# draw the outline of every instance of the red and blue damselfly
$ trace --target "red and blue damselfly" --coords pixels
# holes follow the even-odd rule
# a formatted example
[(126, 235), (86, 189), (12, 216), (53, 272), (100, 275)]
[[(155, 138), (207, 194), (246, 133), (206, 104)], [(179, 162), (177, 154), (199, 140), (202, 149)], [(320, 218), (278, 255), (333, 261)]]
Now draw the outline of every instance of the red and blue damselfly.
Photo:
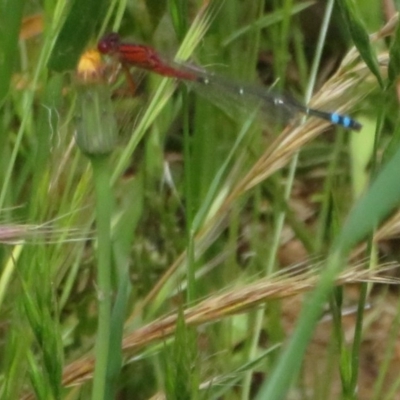
[(190, 64), (165, 61), (152, 47), (122, 41), (118, 33), (109, 33), (98, 42), (98, 49), (101, 53), (116, 56), (124, 67), (133, 66), (147, 70), (162, 76), (174, 78), (195, 85), (203, 95), (207, 98), (207, 90), (212, 88), (214, 95), (218, 93), (218, 101), (224, 101), (224, 97), (229, 97), (243, 104), (249, 109), (253, 107), (259, 107), (261, 113), (265, 113), (281, 121), (288, 121), (299, 113), (319, 118), (351, 130), (359, 131), (362, 127), (360, 123), (348, 116), (333, 112), (328, 112), (310, 108), (300, 103), (291, 97), (272, 90), (268, 90), (259, 86), (251, 85), (244, 85), (208, 71), (200, 67)]

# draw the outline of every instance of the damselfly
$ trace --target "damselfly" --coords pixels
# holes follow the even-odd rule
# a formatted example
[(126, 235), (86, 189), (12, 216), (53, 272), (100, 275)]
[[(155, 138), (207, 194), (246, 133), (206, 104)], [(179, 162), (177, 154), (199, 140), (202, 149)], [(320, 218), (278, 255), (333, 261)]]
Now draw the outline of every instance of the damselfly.
[(269, 90), (253, 85), (245, 85), (237, 83), (229, 79), (210, 72), (200, 67), (190, 64), (170, 62), (165, 60), (152, 48), (148, 46), (123, 42), (117, 33), (109, 33), (98, 42), (98, 50), (103, 54), (115, 55), (124, 66), (132, 65), (166, 77), (171, 77), (195, 84), (207, 98), (207, 88), (214, 88), (214, 93), (218, 93), (218, 97), (222, 102), (225, 97), (230, 97), (245, 104), (249, 107), (260, 107), (261, 111), (275, 117), (279, 115), (279, 120), (288, 121), (299, 113), (320, 118), (352, 130), (358, 131), (362, 128), (361, 124), (348, 116), (333, 112), (327, 112), (305, 106), (289, 96), (280, 94), (273, 90)]

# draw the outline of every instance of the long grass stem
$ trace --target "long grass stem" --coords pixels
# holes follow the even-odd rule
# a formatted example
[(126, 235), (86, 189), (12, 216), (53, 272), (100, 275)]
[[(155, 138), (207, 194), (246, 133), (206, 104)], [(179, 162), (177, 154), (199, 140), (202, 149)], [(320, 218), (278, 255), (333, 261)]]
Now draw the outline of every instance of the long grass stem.
[(97, 282), (98, 304), (99, 309), (98, 316), (98, 331), (95, 349), (96, 362), (92, 396), (92, 400), (99, 400), (104, 398), (104, 394), (108, 391), (107, 369), (109, 361), (109, 356), (111, 321), (112, 293), (111, 274), (111, 231), (110, 227), (112, 204), (112, 193), (110, 189), (110, 176), (107, 156), (91, 156), (91, 161), (95, 186), (96, 200), (97, 249)]

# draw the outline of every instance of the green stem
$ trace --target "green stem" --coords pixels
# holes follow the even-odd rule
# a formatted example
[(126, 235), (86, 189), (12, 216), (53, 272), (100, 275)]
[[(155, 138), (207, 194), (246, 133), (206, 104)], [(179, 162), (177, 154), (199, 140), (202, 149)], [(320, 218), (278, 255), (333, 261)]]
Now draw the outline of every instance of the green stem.
[(95, 349), (96, 362), (92, 395), (92, 400), (100, 400), (104, 398), (104, 394), (108, 391), (110, 383), (107, 379), (107, 368), (109, 361), (110, 333), (111, 323), (111, 296), (112, 292), (111, 277), (111, 237), (110, 227), (112, 204), (112, 194), (110, 188), (110, 176), (107, 162), (109, 157), (105, 156), (92, 156), (90, 158), (93, 170), (96, 198), (97, 249), (97, 282), (98, 304), (98, 332)]
[(191, 140), (189, 129), (189, 108), (188, 104), (189, 98), (187, 89), (183, 87), (182, 92), (183, 105), (182, 109), (184, 121), (184, 149), (185, 171), (185, 188), (186, 210), (187, 258), (187, 294), (186, 299), (189, 304), (196, 298), (195, 291), (196, 293), (195, 278), (195, 257), (194, 236), (195, 232), (193, 232), (193, 210), (194, 206), (193, 189), (192, 157)]

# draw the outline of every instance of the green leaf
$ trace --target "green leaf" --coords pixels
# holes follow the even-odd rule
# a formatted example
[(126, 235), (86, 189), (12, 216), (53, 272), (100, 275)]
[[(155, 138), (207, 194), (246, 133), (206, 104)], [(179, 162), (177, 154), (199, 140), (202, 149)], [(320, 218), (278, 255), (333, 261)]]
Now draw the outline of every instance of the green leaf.
[[(235, 31), (224, 40), (222, 44), (223, 47), (227, 46), (233, 42), (239, 39), (243, 36), (250, 33), (255, 30), (259, 30), (263, 29), (280, 22), (285, 18), (286, 14), (286, 9), (279, 9), (271, 13), (263, 16), (249, 25), (247, 25)], [(315, 3), (310, 1), (308, 2), (303, 2), (299, 4), (294, 4), (290, 10), (290, 14), (294, 15), (301, 12), (307, 8), (308, 8)]]
[(108, 0), (75, 0), (58, 37), (48, 64), (49, 69), (59, 72), (71, 70), (75, 68), (78, 62), (79, 58), (93, 34), (97, 25), (100, 24), (105, 13), (105, 7)]
[(19, 33), (22, 17), (22, 12), (24, 4), (24, 0), (0, 0), (0, 105), (2, 104), (7, 94), (14, 66), (18, 52), (18, 41)]
[(383, 80), (381, 76), (378, 62), (376, 56), (371, 47), (368, 33), (364, 24), (359, 16), (353, 0), (338, 0), (339, 8), (351, 35), (352, 39), (362, 58), (372, 72), (376, 77), (381, 87), (384, 88)]
[(343, 252), (350, 250), (355, 245), (363, 239), (376, 228), (381, 221), (396, 207), (400, 204), (400, 178), (399, 174), (400, 156), (400, 147), (389, 162), (385, 165), (368, 191), (360, 200), (352, 211), (344, 227), (341, 235), (337, 243), (337, 247)]
[(187, 4), (186, 0), (169, 0), (168, 3), (170, 14), (175, 31), (179, 40), (182, 41), (187, 30)]
[(400, 68), (400, 29), (398, 24), (397, 26), (393, 41), (390, 48), (389, 56), (390, 56), (389, 60), (388, 73), (388, 87), (392, 85), (396, 80), (399, 74)]

